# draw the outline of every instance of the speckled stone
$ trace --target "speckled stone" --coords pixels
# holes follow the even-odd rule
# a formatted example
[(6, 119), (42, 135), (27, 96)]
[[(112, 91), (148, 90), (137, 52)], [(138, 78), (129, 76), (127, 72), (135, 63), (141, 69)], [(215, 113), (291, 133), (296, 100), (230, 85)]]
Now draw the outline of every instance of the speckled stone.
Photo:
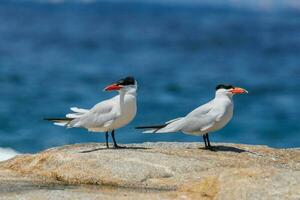
[(264, 146), (256, 146), (237, 144), (215, 144), (215, 151), (204, 150), (200, 143), (148, 143), (127, 145), (127, 149), (106, 149), (104, 144), (95, 143), (78, 144), (52, 148), (37, 154), (20, 155), (10, 160), (0, 163), (0, 199), (129, 199), (267, 199), (300, 199), (300, 149), (275, 149)]

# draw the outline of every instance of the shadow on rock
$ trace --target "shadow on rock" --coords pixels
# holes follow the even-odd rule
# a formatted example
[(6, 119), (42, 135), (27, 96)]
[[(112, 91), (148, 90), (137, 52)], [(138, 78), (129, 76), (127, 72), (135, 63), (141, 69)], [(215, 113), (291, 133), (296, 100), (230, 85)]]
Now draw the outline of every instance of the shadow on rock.
[(200, 148), (200, 149), (213, 151), (218, 152), (232, 152), (236, 153), (249, 152), (247, 151), (239, 148), (228, 146), (218, 145), (220, 146), (213, 146), (209, 149), (208, 149), (204, 147)]
[(85, 150), (78, 153), (87, 153), (103, 150), (118, 150), (129, 149), (133, 149), (137, 150), (141, 149), (141, 150), (145, 149), (149, 149), (151, 148), (141, 147), (129, 147), (115, 148), (111, 148), (101, 147), (103, 148), (98, 148), (89, 150)]

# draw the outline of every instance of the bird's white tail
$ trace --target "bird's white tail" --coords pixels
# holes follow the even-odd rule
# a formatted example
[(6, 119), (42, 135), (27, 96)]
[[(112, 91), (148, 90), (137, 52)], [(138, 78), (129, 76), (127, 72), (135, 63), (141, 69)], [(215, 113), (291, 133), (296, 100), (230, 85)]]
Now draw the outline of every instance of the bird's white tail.
[(60, 118), (62, 119), (54, 118), (46, 118), (43, 120), (45, 120), (49, 121), (54, 122), (55, 125), (62, 126), (68, 126), (68, 124), (74, 119), (68, 118)]
[(66, 115), (67, 118), (71, 118), (74, 119), (79, 118), (84, 114), (88, 112), (90, 110), (74, 107), (73, 107), (69, 109), (75, 113), (70, 113)]
[(72, 121), (81, 117), (90, 110), (74, 107), (73, 107), (69, 109), (75, 113), (72, 113), (66, 114), (66, 118), (45, 118), (45, 120), (50, 121), (55, 123), (53, 124), (60, 126), (64, 126), (70, 128), (74, 127), (74, 124), (70, 122), (72, 122)]

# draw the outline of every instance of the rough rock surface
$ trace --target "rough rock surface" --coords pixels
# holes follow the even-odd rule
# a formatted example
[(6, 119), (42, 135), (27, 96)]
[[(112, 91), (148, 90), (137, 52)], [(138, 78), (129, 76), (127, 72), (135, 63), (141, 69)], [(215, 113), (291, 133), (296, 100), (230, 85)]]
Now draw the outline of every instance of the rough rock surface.
[(148, 143), (128, 145), (127, 149), (105, 149), (105, 145), (98, 143), (79, 144), (53, 148), (37, 154), (20, 155), (10, 160), (0, 163), (0, 199), (99, 199), (226, 199), (300, 199), (300, 149), (274, 149), (264, 146), (257, 146), (233, 144), (215, 144), (215, 151), (210, 151), (200, 148), (200, 143)]

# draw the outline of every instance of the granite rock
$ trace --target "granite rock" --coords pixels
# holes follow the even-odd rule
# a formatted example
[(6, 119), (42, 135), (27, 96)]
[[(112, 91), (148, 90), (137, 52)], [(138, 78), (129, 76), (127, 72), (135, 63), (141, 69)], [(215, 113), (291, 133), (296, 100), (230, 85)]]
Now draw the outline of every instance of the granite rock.
[(34, 198), (67, 199), (150, 199), (157, 198), (166, 199), (296, 199), (300, 199), (300, 149), (275, 149), (263, 146), (215, 143), (215, 151), (206, 150), (198, 143), (154, 143), (130, 144), (124, 149), (106, 149), (104, 144), (95, 143), (78, 144), (52, 148), (37, 154), (31, 154), (19, 155), (12, 159), (0, 163), (0, 185), (1, 198), (9, 199), (19, 198), (30, 199)]

